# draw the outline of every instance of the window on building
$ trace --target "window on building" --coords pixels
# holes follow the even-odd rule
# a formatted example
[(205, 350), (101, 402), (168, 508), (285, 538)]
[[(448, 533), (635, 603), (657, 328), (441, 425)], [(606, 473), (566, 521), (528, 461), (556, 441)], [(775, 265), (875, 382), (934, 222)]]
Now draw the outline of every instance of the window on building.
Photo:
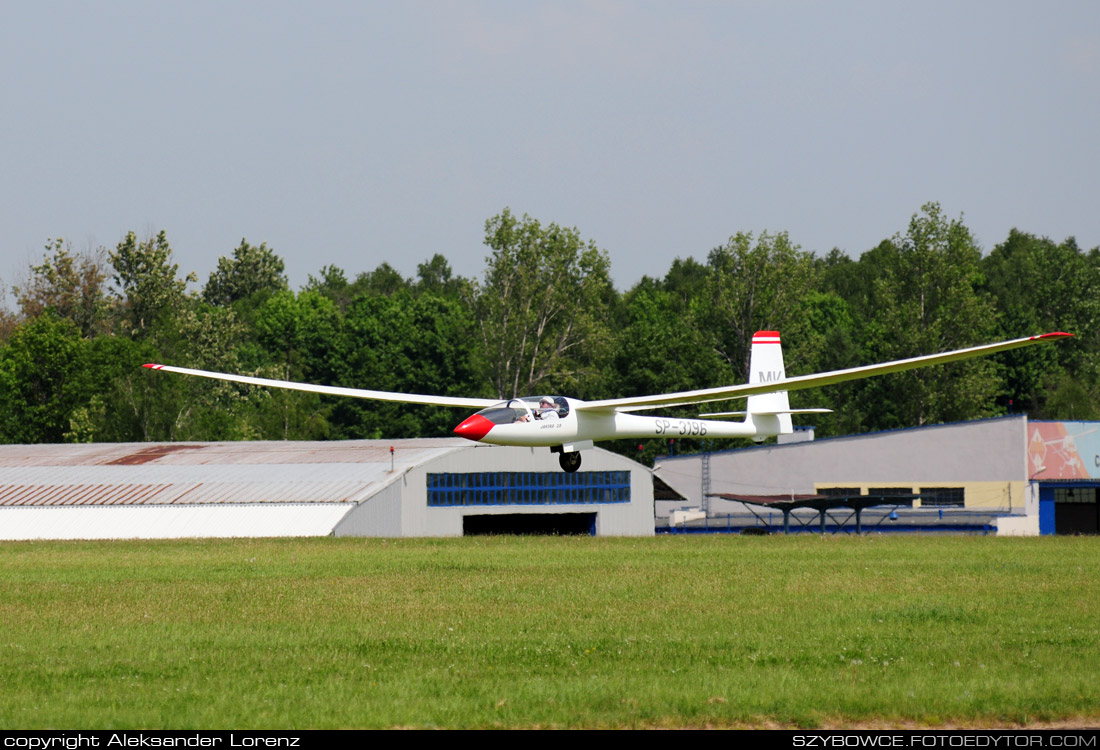
[(948, 488), (922, 488), (920, 490), (922, 507), (964, 507), (965, 503), (965, 495), (964, 488), (960, 487)]
[(602, 472), (501, 472), (433, 473), (427, 475), (427, 503), (431, 507), (502, 505), (541, 505), (623, 503), (630, 501), (630, 471), (606, 471)]
[(859, 487), (818, 487), (817, 494), (825, 496), (836, 497), (847, 497), (858, 496), (862, 493)]
[(911, 487), (883, 487), (875, 488), (873, 487), (868, 489), (868, 495), (885, 497), (882, 504), (912, 507), (913, 503), (912, 495), (914, 494)]
[(1067, 488), (1054, 488), (1054, 501), (1057, 503), (1067, 503), (1080, 504), (1095, 503), (1097, 499), (1096, 487), (1069, 487)]

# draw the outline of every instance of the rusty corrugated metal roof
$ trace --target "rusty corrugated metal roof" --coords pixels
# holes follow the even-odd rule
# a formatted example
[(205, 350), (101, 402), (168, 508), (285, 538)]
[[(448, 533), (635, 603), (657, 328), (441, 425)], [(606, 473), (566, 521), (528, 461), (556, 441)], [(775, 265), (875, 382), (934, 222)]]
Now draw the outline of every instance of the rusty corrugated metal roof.
[[(274, 503), (337, 503), (360, 502), (412, 466), (472, 445), (460, 438), (381, 441), (176, 443), (0, 446), (0, 506), (140, 505)], [(394, 450), (391, 470), (391, 446)]]
[(394, 447), (396, 462), (415, 463), (423, 457), (444, 453), (471, 444), (459, 437), (397, 440), (298, 441), (247, 441), (204, 443), (114, 443), (78, 444), (0, 445), (0, 466), (85, 466), (109, 464), (119, 465), (148, 463), (180, 465), (214, 463), (390, 463), (389, 447)]

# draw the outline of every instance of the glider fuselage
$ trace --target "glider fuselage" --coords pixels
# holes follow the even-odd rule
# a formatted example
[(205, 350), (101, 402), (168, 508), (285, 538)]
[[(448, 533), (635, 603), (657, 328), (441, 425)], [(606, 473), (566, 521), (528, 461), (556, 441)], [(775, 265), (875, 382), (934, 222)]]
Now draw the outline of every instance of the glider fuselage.
[(638, 439), (655, 438), (706, 437), (719, 438), (758, 437), (779, 434), (779, 421), (771, 416), (753, 415), (741, 422), (719, 421), (690, 418), (644, 416), (610, 409), (584, 410), (585, 401), (555, 396), (556, 407), (553, 415), (529, 406), (539, 401), (533, 398), (508, 400), (472, 415), (455, 428), (455, 433), (472, 441), (501, 445), (550, 447), (573, 443), (628, 438)]

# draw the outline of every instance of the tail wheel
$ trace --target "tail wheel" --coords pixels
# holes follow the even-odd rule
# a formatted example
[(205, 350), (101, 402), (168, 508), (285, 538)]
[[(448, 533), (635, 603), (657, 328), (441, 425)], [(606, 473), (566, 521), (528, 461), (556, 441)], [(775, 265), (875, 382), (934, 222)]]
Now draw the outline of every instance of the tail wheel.
[(581, 454), (578, 452), (563, 452), (559, 454), (559, 464), (564, 471), (571, 473), (577, 471), (581, 465)]

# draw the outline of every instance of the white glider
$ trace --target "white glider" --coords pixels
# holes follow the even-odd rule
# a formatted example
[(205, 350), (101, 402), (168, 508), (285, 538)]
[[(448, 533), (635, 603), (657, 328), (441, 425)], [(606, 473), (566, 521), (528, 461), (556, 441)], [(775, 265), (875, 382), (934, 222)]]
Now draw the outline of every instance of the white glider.
[[(558, 396), (525, 397), (504, 400), (421, 395), (299, 383), (154, 364), (142, 365), (151, 369), (253, 385), (383, 401), (480, 409), (457, 426), (453, 432), (470, 440), (500, 445), (548, 447), (559, 455), (560, 466), (569, 473), (577, 470), (581, 463), (580, 450), (591, 448), (595, 441), (624, 438), (680, 437), (749, 438), (760, 441), (770, 437), (793, 432), (791, 414), (824, 412), (828, 409), (790, 409), (788, 392), (978, 357), (1070, 337), (1069, 333), (1055, 332), (959, 350), (836, 371), (786, 378), (778, 331), (757, 331), (752, 340), (749, 383), (666, 394), (588, 401)], [(745, 416), (741, 422), (640, 416), (631, 412), (674, 406), (691, 405), (747, 397), (746, 411), (709, 414), (701, 416)]]

